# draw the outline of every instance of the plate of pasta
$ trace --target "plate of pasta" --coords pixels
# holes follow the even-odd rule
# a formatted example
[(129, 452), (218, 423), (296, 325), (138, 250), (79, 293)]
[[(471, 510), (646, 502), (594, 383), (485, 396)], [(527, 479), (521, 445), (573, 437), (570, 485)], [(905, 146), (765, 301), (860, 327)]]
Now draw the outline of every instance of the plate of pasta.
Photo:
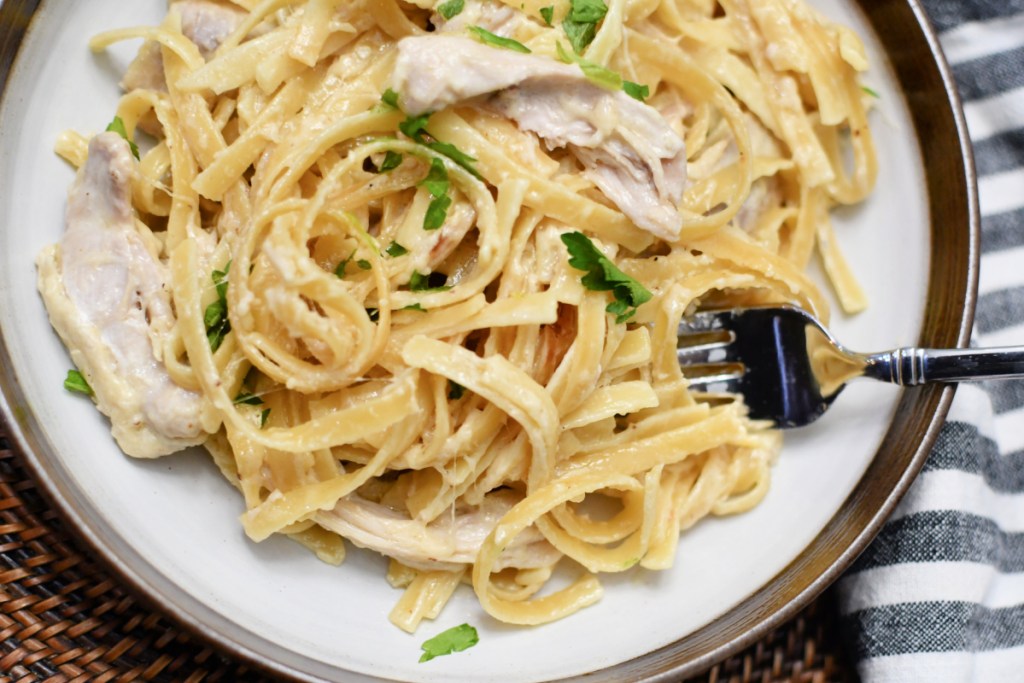
[(132, 585), (190, 629), (272, 673), (304, 680), (523, 680), (677, 677), (701, 669), (787, 617), (837, 576), (871, 537), (921, 466), (952, 391), (851, 385), (829, 415), (807, 429), (783, 432), (748, 418), (741, 396), (693, 390), (675, 354), (679, 322), (699, 308), (791, 302), (815, 313), (856, 349), (965, 344), (972, 316), (977, 230), (971, 173), (958, 106), (936, 43), (914, 3), (862, 4), (841, 0), (100, 0), (87, 4), (5, 0), (0, 16), (12, 29), (0, 127), (1, 385), (5, 415), (30, 466), (81, 535)]

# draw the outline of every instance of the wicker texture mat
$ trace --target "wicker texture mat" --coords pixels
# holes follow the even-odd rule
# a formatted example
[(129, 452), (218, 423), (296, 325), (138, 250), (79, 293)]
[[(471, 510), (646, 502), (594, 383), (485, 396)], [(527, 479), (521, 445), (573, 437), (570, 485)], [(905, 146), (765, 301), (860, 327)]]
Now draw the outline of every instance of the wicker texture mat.
[[(266, 679), (187, 634), (122, 588), (107, 570), (79, 547), (62, 519), (53, 511), (3, 437), (3, 426), (0, 422), (0, 661), (0, 683), (28, 683), (39, 681), (258, 681)], [(818, 683), (853, 680), (840, 648), (835, 604), (828, 592), (796, 618), (753, 647), (721, 663), (696, 681), (740, 683), (767, 682)]]

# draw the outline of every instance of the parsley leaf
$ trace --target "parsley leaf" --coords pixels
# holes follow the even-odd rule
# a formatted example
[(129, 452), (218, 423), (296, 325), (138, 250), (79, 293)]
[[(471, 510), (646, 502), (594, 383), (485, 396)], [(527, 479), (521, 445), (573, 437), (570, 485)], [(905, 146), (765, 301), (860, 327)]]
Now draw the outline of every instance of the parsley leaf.
[(218, 296), (222, 299), (226, 297), (228, 282), (227, 278), (230, 270), (231, 262), (229, 261), (226, 265), (223, 271), (216, 270), (212, 271), (212, 278), (215, 285)]
[(450, 143), (435, 141), (430, 141), (425, 143), (427, 147), (441, 154), (450, 158), (456, 163), (478, 179), (483, 179), (471, 164), (477, 159), (467, 154), (466, 154)]
[(448, 211), (453, 201), (448, 194), (450, 184), (447, 171), (441, 159), (433, 158), (427, 177), (420, 181), (419, 186), (425, 187), (433, 198), (424, 216), (423, 229), (430, 231), (437, 230), (444, 224)]
[(398, 94), (393, 89), (389, 88), (381, 95), (381, 102), (389, 107), (393, 109), (399, 109), (398, 98)]
[(225, 304), (219, 299), (211, 303), (206, 309), (204, 313), (204, 322), (208, 332), (214, 327), (219, 326), (226, 313)]
[(447, 195), (432, 198), (424, 217), (423, 230), (430, 231), (436, 230), (443, 226), (447, 216), (448, 210), (452, 203), (452, 198)]
[(240, 404), (258, 406), (264, 403), (263, 399), (259, 396), (242, 390), (233, 400), (233, 404), (238, 405)]
[(450, 380), (449, 381), (449, 390), (447, 396), (449, 400), (458, 400), (462, 398), (466, 390), (463, 386)]
[(271, 410), (269, 407), (261, 412), (260, 421), (260, 427), (261, 429), (265, 427)]
[(140, 161), (140, 154), (139, 149), (135, 142), (129, 138), (124, 122), (119, 116), (115, 116), (111, 123), (107, 126), (106, 131), (109, 132), (115, 132), (128, 142), (131, 152), (136, 159)]
[(436, 8), (439, 14), (447, 20), (448, 20), (462, 12), (464, 8), (464, 0), (449, 0), (441, 4)]
[(448, 174), (443, 162), (439, 158), (432, 159), (430, 168), (427, 175), (418, 185), (426, 188), (433, 197), (439, 197), (445, 195), (448, 191), (450, 184)]
[(636, 280), (623, 272), (594, 245), (592, 241), (579, 231), (561, 234), (561, 240), (565, 245), (570, 255), (569, 264), (576, 269), (588, 272), (580, 280), (587, 289), (594, 291), (612, 291), (616, 300), (607, 306), (606, 311), (616, 316), (616, 323), (624, 323), (635, 315), (637, 307), (651, 299), (653, 294)]
[(530, 49), (521, 43), (512, 39), (499, 36), (479, 26), (472, 26), (467, 29), (476, 36), (482, 43), (516, 51), (522, 53), (532, 53)]
[(623, 80), (622, 85), (622, 90), (628, 95), (641, 102), (644, 102), (646, 98), (650, 95), (649, 86), (638, 84), (627, 80)]
[(539, 13), (545, 22), (548, 26), (552, 26), (554, 10), (554, 6), (547, 6), (539, 9)]
[(354, 251), (345, 259), (340, 262), (335, 269), (334, 273), (338, 278), (343, 279), (345, 275), (345, 273), (347, 266), (353, 259), (356, 253), (356, 250), (352, 250)]
[[(337, 277), (343, 279), (345, 275), (346, 269), (349, 263), (352, 262), (357, 252), (358, 251), (354, 249), (352, 253), (345, 259), (339, 263), (334, 272)], [(356, 265), (363, 271), (372, 269), (372, 265), (367, 259), (360, 259), (356, 261)]]
[(73, 369), (68, 371), (66, 378), (63, 385), (66, 390), (91, 396), (94, 392), (82, 374), (77, 370)]
[(411, 139), (422, 144), (427, 123), (431, 114), (432, 113), (428, 112), (417, 116), (409, 116), (398, 125), (401, 132)]
[(429, 292), (446, 291), (453, 288), (445, 284), (448, 278), (442, 273), (435, 272), (427, 274), (423, 274), (415, 270), (410, 277), (409, 283), (409, 290), (416, 292)]
[(568, 64), (576, 62), (588, 80), (598, 86), (610, 90), (618, 90), (624, 87), (622, 78), (617, 73), (565, 50), (561, 42), (556, 42), (557, 55), (561, 61)]
[(389, 256), (393, 257), (397, 257), (402, 256), (408, 254), (408, 249), (403, 246), (395, 241), (392, 241), (390, 245), (384, 250)]
[(563, 21), (563, 28), (575, 52), (580, 55), (595, 38), (598, 24), (604, 18), (609, 8), (600, 0), (571, 0), (569, 12)]
[(881, 95), (873, 89), (867, 86), (862, 86), (861, 89), (867, 94), (876, 99), (881, 99)]
[(395, 169), (403, 162), (403, 155), (390, 150), (385, 153), (385, 157), (380, 166), (379, 171), (381, 173), (385, 173)]
[(226, 298), (228, 283), (227, 279), (231, 264), (229, 260), (223, 271), (215, 270), (211, 273), (211, 278), (216, 288), (218, 298), (209, 305), (204, 312), (204, 322), (212, 352), (216, 352), (227, 334), (231, 329)]
[(574, 50), (577, 54), (581, 54), (594, 39), (596, 35), (596, 24), (590, 23), (579, 23), (567, 18), (563, 21), (562, 26)]
[(427, 140), (425, 136), (427, 123), (432, 113), (428, 112), (415, 117), (410, 116), (398, 125), (401, 132), (414, 141), (450, 158), (456, 163), (478, 179), (483, 178), (471, 164), (477, 159), (458, 150), (455, 146), (449, 143), (433, 140)]
[(416, 271), (414, 271), (410, 277), (409, 286), (410, 291), (422, 291), (429, 288), (428, 280), (428, 276)]
[(573, 21), (581, 23), (598, 23), (604, 18), (609, 8), (600, 0), (571, 0), (570, 7), (569, 18)]
[(404, 307), (399, 310), (409, 310), (413, 311), (426, 312), (426, 310), (420, 303), (415, 303)]
[(475, 628), (467, 624), (462, 624), (445, 631), (424, 642), (421, 646), (423, 653), (419, 660), (420, 663), (425, 662), (437, 657), (465, 650), (475, 645), (479, 642), (478, 634)]

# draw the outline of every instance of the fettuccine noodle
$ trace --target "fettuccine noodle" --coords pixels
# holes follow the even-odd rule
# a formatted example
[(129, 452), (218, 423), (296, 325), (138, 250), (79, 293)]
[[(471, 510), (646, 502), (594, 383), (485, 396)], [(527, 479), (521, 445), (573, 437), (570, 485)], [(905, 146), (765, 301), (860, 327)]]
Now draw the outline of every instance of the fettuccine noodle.
[[(865, 199), (877, 172), (860, 75), (868, 66), (861, 41), (799, 0), (520, 0), (409, 0), (180, 0), (159, 27), (117, 29), (92, 39), (95, 51), (125, 39), (144, 39), (116, 114), (144, 149), (131, 177), (137, 230), (168, 271), (175, 318), (153, 347), (174, 383), (201, 399), (201, 441), (246, 503), (241, 525), (254, 541), (287, 533), (330, 563), (344, 560), (344, 539), (392, 557), (388, 581), (405, 590), (390, 618), (406, 631), (437, 615), (461, 582), (470, 582), (486, 612), (510, 624), (539, 624), (563, 617), (599, 600), (601, 572), (670, 568), (682, 532), (704, 517), (747, 511), (765, 497), (780, 433), (747, 418), (741, 397), (692, 392), (675, 353), (679, 321), (699, 307), (794, 302), (827, 321), (829, 303), (805, 272), (816, 250), (843, 310), (856, 313), (867, 303), (832, 234), (829, 209)], [(619, 107), (621, 80), (647, 88), (641, 111), (659, 116), (667, 140), (678, 140), (686, 181), (667, 228), (647, 227), (602, 182), (586, 143), (560, 143), (531, 125), (509, 97), (540, 91), (539, 76), (415, 110), (413, 90), (425, 84), (415, 50), (442, 40), (474, 42), (485, 56), (578, 73), (580, 91)], [(615, 306), (619, 292), (592, 288), (562, 236), (581, 232), (605, 258), (651, 294), (649, 300)], [(57, 150), (76, 166), (86, 163), (89, 139), (67, 132)], [(569, 586), (540, 594), (558, 563), (578, 569)], [(633, 174), (660, 190), (672, 172), (668, 161)], [(590, 40), (572, 40), (580, 21), (595, 4), (607, 10), (589, 24)], [(529, 51), (511, 49), (486, 35), (508, 38)], [(97, 370), (82, 358), (81, 368), (93, 385)], [(621, 134), (637, 150), (647, 143)]]

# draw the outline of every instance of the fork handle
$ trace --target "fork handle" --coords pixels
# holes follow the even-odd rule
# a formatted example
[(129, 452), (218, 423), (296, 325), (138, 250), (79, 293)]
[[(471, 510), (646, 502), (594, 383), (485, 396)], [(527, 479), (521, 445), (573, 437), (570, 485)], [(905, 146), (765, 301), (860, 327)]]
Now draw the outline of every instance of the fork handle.
[(912, 386), (933, 382), (949, 382), (974, 381), (987, 379), (1024, 378), (1024, 347), (1006, 347), (983, 349), (925, 349), (913, 347), (905, 347), (886, 352), (867, 356), (864, 376), (904, 386)]

